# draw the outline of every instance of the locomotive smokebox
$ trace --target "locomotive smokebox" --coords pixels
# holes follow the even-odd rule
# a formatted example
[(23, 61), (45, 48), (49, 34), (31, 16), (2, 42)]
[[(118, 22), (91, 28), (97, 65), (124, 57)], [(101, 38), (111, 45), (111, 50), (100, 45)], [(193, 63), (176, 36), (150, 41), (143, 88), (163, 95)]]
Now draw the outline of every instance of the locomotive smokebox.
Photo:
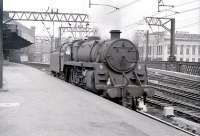
[(110, 31), (111, 37), (111, 39), (120, 39), (120, 35), (121, 31), (119, 30), (112, 30)]

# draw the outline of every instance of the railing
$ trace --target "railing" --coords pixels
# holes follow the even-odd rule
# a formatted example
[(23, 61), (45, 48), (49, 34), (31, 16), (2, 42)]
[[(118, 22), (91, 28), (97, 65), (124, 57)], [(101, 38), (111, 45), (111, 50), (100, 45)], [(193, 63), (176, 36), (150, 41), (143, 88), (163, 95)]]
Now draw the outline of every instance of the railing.
[(200, 76), (200, 62), (182, 62), (178, 61), (174, 62), (166, 61), (150, 61), (152, 62), (147, 62), (147, 67), (152, 68), (160, 69), (165, 70), (171, 71), (180, 72), (193, 75), (197, 75)]
[[(152, 62), (147, 62), (147, 67), (152, 68), (166, 70), (171, 71), (180, 72), (193, 75), (197, 75), (200, 76), (200, 62), (182, 62), (178, 61), (174, 62), (166, 61), (150, 61)], [(34, 66), (43, 67), (48, 68), (49, 66), (49, 64), (46, 64), (34, 62), (27, 62), (23, 64)]]

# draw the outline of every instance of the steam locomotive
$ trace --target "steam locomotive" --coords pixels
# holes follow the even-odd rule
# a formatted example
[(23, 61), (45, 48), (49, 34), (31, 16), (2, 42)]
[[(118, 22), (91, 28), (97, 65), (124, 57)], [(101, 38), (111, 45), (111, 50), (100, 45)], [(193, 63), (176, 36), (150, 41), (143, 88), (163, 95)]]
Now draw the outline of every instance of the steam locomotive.
[(76, 40), (70, 43), (65, 44), (56, 50), (51, 52), (50, 59), (50, 69), (51, 73), (55, 76), (63, 76), (66, 82), (68, 82), (84, 88), (102, 96), (119, 103), (127, 107), (135, 110), (138, 105), (138, 99), (142, 98), (145, 102), (146, 97), (152, 95), (153, 93), (146, 84), (147, 82), (147, 74), (145, 65), (140, 64), (138, 63), (139, 57), (139, 53), (137, 47), (130, 41), (126, 39), (120, 39), (120, 30), (111, 30), (111, 38), (108, 40), (101, 40), (97, 37), (90, 37), (86, 40)]

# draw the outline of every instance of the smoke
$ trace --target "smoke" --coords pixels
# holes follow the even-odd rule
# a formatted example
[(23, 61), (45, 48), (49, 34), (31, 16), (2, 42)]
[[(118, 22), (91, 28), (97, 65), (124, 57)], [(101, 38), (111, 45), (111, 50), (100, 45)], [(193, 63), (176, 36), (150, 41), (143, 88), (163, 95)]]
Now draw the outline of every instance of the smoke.
[(109, 32), (112, 30), (119, 30), (121, 26), (121, 15), (119, 11), (119, 14), (110, 14), (108, 13), (114, 10), (116, 10), (116, 9), (108, 7), (101, 7), (95, 6), (97, 7), (93, 6), (96, 8), (91, 8), (93, 9), (89, 12), (91, 13), (90, 15), (90, 19), (92, 22), (93, 28), (94, 26), (97, 30), (97, 35), (104, 39), (106, 39), (110, 38)]

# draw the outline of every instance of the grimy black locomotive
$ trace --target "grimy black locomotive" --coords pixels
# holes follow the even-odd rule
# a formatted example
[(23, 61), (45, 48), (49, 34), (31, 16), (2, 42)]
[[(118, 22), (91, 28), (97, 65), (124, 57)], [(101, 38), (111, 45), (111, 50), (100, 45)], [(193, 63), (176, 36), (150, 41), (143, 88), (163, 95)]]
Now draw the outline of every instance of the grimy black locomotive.
[(82, 87), (112, 100), (118, 102), (127, 107), (134, 109), (136, 109), (138, 104), (138, 99), (142, 98), (145, 100), (148, 95), (152, 94), (152, 91), (147, 88), (146, 84), (147, 80), (147, 76), (146, 69), (144, 65), (138, 63), (139, 57), (139, 53), (137, 47), (130, 41), (126, 39), (120, 39), (120, 30), (111, 30), (111, 38), (108, 40), (101, 40), (97, 37), (90, 37), (86, 40), (76, 40), (70, 43), (65, 44), (61, 47), (51, 53), (50, 60), (50, 69), (53, 75), (62, 76), (64, 77), (65, 81)]

